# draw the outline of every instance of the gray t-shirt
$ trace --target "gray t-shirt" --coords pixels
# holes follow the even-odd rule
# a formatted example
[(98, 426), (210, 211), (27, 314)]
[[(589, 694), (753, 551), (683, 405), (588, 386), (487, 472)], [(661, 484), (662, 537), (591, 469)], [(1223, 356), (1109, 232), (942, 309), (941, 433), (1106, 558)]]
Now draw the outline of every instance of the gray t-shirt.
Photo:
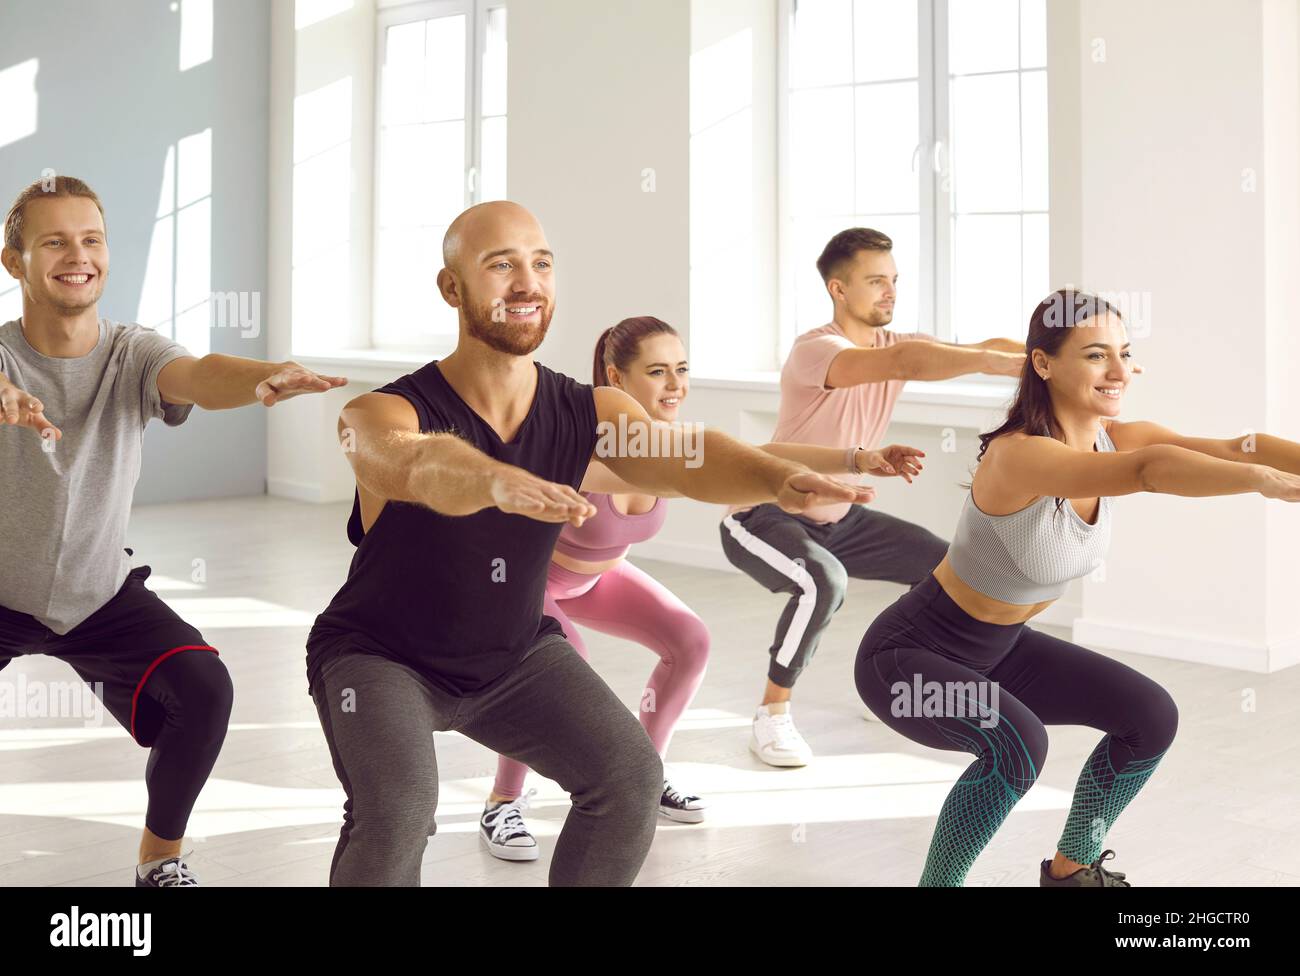
[(157, 385), (157, 375), (168, 362), (189, 354), (185, 348), (150, 328), (100, 319), (98, 345), (84, 357), (50, 358), (30, 347), (18, 319), (0, 326), (0, 375), (43, 402), (45, 415), (62, 433), (62, 440), (46, 442), (31, 428), (0, 425), (0, 606), (32, 616), (58, 634), (66, 634), (116, 595), (131, 568), (124, 545), (133, 492), (140, 473), (144, 425), (153, 417), (175, 427), (186, 419), (193, 405), (163, 404)]

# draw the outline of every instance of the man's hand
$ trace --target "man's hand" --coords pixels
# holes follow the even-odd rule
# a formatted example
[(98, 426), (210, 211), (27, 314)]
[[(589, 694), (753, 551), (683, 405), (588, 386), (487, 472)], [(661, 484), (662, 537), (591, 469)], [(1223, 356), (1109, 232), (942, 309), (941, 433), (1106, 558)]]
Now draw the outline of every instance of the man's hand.
[(586, 519), (596, 515), (597, 509), (569, 485), (549, 482), (517, 467), (501, 464), (493, 475), (490, 488), (493, 504), (503, 512), (522, 515), (544, 522), (568, 522), (575, 527), (581, 526)]
[(6, 380), (0, 379), (0, 425), (12, 425), (34, 429), (43, 437), (52, 437), (56, 440), (61, 439), (61, 431), (50, 422), (43, 414), (43, 405), (40, 400), (14, 385)]
[(924, 468), (918, 459), (925, 456), (924, 452), (912, 447), (901, 445), (890, 445), (882, 449), (857, 452), (857, 466), (864, 473), (882, 477), (901, 476), (909, 483)]
[(874, 500), (875, 492), (873, 487), (847, 485), (829, 476), (810, 472), (794, 474), (785, 480), (777, 495), (776, 504), (784, 511), (798, 515), (810, 507), (844, 502), (855, 503), (868, 503)]
[(289, 362), (282, 368), (258, 384), (255, 390), (255, 396), (266, 407), (304, 393), (321, 392), (346, 385), (347, 381), (345, 377), (319, 375), (293, 362)]

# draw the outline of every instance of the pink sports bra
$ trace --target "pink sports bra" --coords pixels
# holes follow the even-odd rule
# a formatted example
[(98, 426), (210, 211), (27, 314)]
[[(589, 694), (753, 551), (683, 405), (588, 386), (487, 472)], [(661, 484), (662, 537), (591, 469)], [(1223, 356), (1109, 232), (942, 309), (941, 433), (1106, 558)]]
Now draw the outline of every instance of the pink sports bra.
[(588, 562), (601, 562), (625, 556), (631, 544), (653, 538), (661, 528), (666, 517), (666, 507), (662, 498), (658, 498), (650, 511), (636, 515), (625, 515), (614, 507), (608, 494), (586, 492), (582, 494), (597, 508), (597, 514), (588, 519), (580, 528), (565, 524), (555, 546), (556, 551), (576, 559)]

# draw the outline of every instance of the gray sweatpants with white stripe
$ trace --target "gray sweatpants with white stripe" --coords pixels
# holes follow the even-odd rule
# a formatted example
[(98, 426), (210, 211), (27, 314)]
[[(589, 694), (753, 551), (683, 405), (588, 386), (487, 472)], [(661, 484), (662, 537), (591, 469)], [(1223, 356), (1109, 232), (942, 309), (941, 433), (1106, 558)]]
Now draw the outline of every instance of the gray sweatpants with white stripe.
[(777, 686), (791, 688), (816, 651), (822, 633), (843, 601), (848, 579), (883, 580), (914, 586), (926, 578), (946, 554), (949, 543), (926, 529), (867, 506), (856, 505), (837, 523), (823, 525), (802, 516), (786, 513), (774, 504), (764, 504), (726, 517), (720, 527), (723, 550), (731, 563), (772, 591), (790, 593), (790, 598), (779, 620), (770, 653), (769, 679)]

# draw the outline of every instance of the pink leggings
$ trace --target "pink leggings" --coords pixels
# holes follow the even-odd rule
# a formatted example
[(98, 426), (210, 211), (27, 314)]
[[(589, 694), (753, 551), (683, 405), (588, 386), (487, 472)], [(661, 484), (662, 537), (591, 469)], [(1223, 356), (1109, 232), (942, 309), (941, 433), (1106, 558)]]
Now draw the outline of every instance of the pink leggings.
[[(574, 622), (611, 635), (638, 642), (654, 651), (661, 658), (651, 675), (639, 707), (640, 719), (660, 757), (665, 755), (677, 720), (692, 700), (704, 676), (709, 648), (709, 634), (703, 622), (680, 599), (649, 575), (624, 560), (614, 568), (593, 576), (580, 574), (551, 562), (543, 612), (557, 620), (576, 651), (586, 660), (589, 654)], [(521, 793), (528, 766), (500, 755), (494, 791), (499, 796), (513, 799)]]

